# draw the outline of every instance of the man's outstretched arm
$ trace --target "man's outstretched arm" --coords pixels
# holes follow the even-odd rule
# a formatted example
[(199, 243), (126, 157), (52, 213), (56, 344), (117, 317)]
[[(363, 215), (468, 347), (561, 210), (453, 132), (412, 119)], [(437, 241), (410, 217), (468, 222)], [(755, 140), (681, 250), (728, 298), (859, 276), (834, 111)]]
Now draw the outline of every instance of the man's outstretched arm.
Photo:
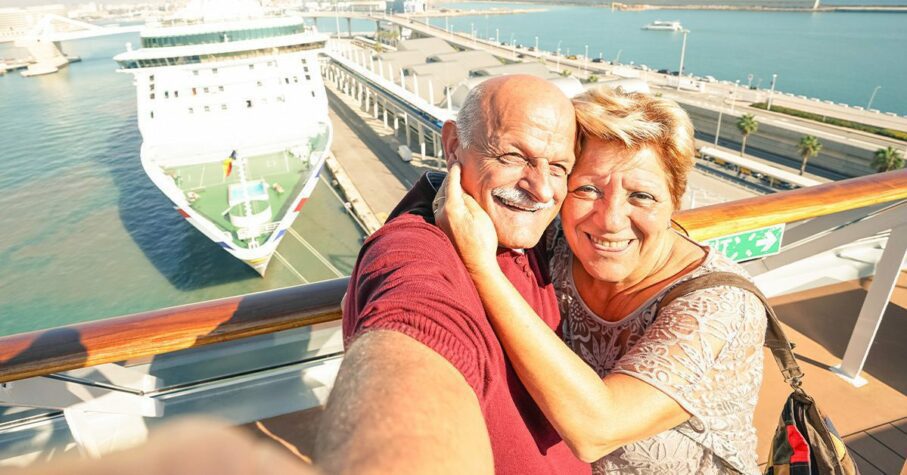
[(396, 331), (371, 331), (357, 338), (348, 350), (323, 416), (315, 451), (315, 463), (326, 473), (377, 474), (396, 473), (493, 473), (493, 460), (487, 431), (475, 393), (457, 369), (446, 359), (416, 340)]

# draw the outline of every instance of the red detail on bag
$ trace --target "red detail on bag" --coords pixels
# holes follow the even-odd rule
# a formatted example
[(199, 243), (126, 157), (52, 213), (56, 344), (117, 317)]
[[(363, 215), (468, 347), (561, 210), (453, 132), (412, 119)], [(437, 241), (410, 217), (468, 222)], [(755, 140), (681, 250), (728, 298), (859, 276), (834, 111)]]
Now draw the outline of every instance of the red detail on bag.
[(304, 204), (306, 203), (307, 199), (308, 198), (305, 198), (301, 199), (294, 210), (295, 211), (297, 212), (300, 211)]
[(810, 449), (803, 436), (794, 425), (787, 425), (786, 427), (788, 439), (788, 443), (794, 452), (790, 458), (790, 463), (809, 463), (810, 459)]

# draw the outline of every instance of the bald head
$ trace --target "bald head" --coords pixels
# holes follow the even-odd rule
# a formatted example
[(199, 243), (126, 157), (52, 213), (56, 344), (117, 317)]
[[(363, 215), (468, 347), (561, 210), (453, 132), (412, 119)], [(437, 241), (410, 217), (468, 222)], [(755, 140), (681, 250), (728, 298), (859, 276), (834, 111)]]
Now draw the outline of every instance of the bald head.
[(506, 75), (491, 78), (479, 84), (469, 92), (457, 114), (456, 122), (458, 138), (462, 146), (487, 147), (488, 136), (494, 132), (495, 119), (501, 118), (504, 113), (528, 116), (545, 108), (565, 114), (573, 114), (574, 110), (571, 102), (561, 90), (548, 81), (534, 76), (526, 75)]
[(462, 167), (461, 184), (465, 192), (474, 198), (488, 214), (495, 226), (500, 246), (512, 248), (528, 248), (534, 246), (557, 213), (566, 193), (566, 178), (575, 163), (574, 148), (576, 125), (574, 109), (570, 100), (552, 83), (534, 76), (513, 75), (491, 78), (470, 91), (455, 122), (447, 121), (442, 128), (442, 140), (447, 163), (459, 162)]

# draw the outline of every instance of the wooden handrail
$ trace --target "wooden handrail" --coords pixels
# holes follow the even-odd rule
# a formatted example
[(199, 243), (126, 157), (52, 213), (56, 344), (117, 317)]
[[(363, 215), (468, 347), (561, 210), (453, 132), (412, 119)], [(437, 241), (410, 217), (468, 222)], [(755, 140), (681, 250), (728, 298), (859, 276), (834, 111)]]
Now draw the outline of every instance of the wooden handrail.
[(290, 329), (340, 319), (340, 302), (347, 286), (347, 277), (317, 283), (215, 300), (51, 329), (19, 334), (0, 338), (0, 383), (68, 370), (148, 356)]
[[(340, 319), (339, 305), (348, 279), (341, 278), (329, 281), (223, 299), (4, 337), (0, 338), (0, 383), (62, 371), (160, 354)], [(674, 217), (697, 241), (785, 222), (791, 222), (872, 205), (907, 199), (907, 169), (791, 191), (678, 212)]]
[(674, 217), (689, 233), (692, 238), (699, 241), (782, 223), (788, 223), (883, 203), (907, 199), (907, 169), (862, 177), (779, 193), (712, 205), (678, 212)]

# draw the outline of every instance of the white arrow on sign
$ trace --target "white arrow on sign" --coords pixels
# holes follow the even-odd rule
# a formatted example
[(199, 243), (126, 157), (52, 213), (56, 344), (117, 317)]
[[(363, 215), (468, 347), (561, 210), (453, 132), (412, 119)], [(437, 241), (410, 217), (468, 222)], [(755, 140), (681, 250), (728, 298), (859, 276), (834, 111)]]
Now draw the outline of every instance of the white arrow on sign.
[(771, 247), (777, 242), (777, 238), (774, 233), (770, 230), (768, 230), (763, 238), (756, 241), (756, 245), (762, 247), (762, 252), (768, 252)]

